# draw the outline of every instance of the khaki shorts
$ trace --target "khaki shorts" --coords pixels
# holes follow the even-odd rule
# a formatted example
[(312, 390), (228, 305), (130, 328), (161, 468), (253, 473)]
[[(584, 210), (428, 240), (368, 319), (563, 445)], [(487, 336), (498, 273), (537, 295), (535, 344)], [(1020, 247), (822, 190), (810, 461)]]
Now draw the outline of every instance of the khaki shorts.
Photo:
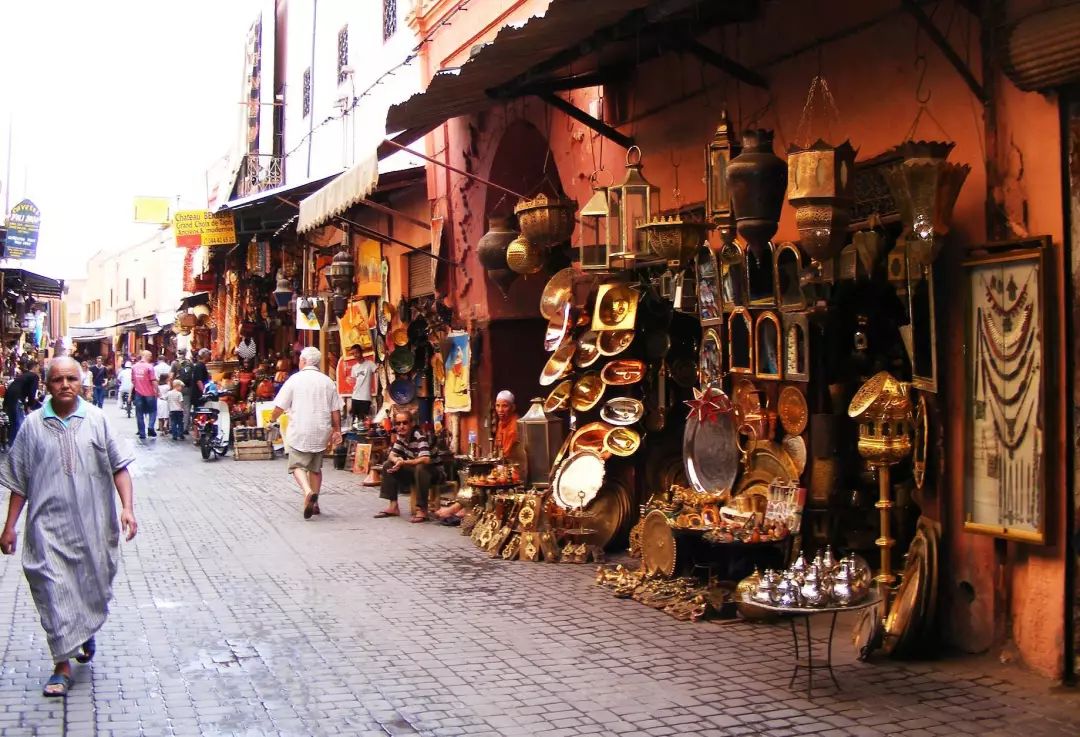
[(286, 450), (288, 457), (288, 471), (290, 472), (297, 468), (301, 468), (312, 473), (321, 473), (323, 462), (323, 452), (308, 452), (298, 451), (286, 446)]

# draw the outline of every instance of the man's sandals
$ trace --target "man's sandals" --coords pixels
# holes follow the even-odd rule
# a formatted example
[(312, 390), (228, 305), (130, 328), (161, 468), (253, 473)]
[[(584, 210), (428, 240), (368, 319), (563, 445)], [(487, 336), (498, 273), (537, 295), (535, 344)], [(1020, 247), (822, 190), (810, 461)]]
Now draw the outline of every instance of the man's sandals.
[(54, 673), (45, 684), (43, 688), (43, 694), (45, 697), (56, 698), (66, 697), (71, 686), (71, 676), (61, 673)]
[(75, 659), (78, 663), (83, 664), (89, 663), (93, 658), (96, 652), (96, 644), (95, 640), (92, 636), (82, 645), (80, 653), (75, 656)]
[(305, 520), (310, 518), (315, 514), (319, 514), (318, 507), (318, 494), (311, 494), (305, 497), (305, 502), (303, 510), (303, 516)]

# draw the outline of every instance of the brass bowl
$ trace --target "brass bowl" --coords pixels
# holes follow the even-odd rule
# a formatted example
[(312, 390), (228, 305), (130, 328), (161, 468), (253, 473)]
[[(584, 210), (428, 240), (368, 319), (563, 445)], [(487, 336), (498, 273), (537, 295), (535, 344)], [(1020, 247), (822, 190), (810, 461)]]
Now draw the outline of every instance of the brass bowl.
[(686, 264), (693, 258), (698, 247), (705, 242), (709, 226), (703, 222), (686, 221), (677, 216), (661, 217), (636, 227), (645, 232), (648, 247), (654, 254), (670, 263)]
[(631, 425), (639, 421), (644, 413), (644, 405), (639, 399), (625, 397), (614, 397), (607, 401), (601, 411), (601, 418), (612, 425), (620, 426)]
[(586, 368), (594, 364), (601, 354), (600, 354), (597, 343), (599, 335), (597, 332), (590, 330), (584, 333), (579, 340), (574, 359), (575, 364), (580, 368)]
[(640, 382), (644, 375), (646, 369), (644, 362), (634, 359), (617, 359), (608, 363), (601, 372), (601, 379), (605, 385), (614, 386), (626, 386)]
[(513, 208), (522, 233), (532, 243), (540, 247), (550, 247), (569, 240), (574, 230), (577, 204), (574, 200), (550, 197), (542, 193), (531, 199), (521, 200)]
[(546, 413), (552, 413), (564, 410), (569, 407), (574, 383), (572, 379), (566, 379), (555, 386), (548, 396), (544, 403), (543, 408)]
[(392, 342), (395, 346), (402, 347), (408, 345), (409, 341), (407, 329), (402, 326), (391, 331), (390, 338)]
[(613, 427), (603, 422), (593, 422), (585, 425), (575, 431), (570, 437), (568, 453), (572, 454), (579, 451), (592, 451), (598, 453), (604, 453), (604, 440), (608, 432)]
[(572, 390), (572, 406), (576, 412), (586, 412), (594, 408), (599, 402), (605, 392), (605, 385), (598, 373), (590, 372), (581, 376), (575, 383)]
[(601, 331), (597, 340), (597, 348), (600, 355), (605, 356), (613, 356), (621, 353), (629, 347), (633, 341), (635, 335), (633, 330), (621, 330), (617, 331)]
[(557, 315), (561, 315), (563, 307), (571, 302), (573, 298), (573, 285), (575, 272), (572, 266), (561, 270), (552, 276), (543, 289), (540, 302), (540, 311), (542, 316), (549, 321), (553, 320)]
[(641, 445), (641, 435), (628, 427), (613, 427), (604, 435), (603, 446), (604, 450), (614, 455), (624, 457), (633, 455)]
[(603, 331), (632, 329), (635, 325), (639, 295), (638, 291), (626, 283), (602, 284), (598, 291), (592, 325), (594, 330)]
[(546, 351), (553, 351), (562, 345), (567, 335), (568, 329), (567, 321), (562, 317), (558, 317), (549, 322), (545, 335), (544, 342), (544, 347)]
[(567, 374), (571, 367), (571, 362), (576, 346), (572, 341), (566, 341), (554, 352), (545, 365), (539, 380), (540, 386), (550, 386)]

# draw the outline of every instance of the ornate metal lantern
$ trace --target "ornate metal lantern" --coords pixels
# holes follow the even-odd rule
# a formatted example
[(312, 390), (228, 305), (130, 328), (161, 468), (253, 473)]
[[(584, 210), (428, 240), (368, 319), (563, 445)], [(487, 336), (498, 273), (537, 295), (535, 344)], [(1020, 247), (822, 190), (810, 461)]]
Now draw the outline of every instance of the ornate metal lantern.
[(627, 152), (626, 164), (627, 174), (622, 184), (608, 188), (608, 202), (609, 212), (618, 218), (618, 243), (612, 242), (612, 247), (617, 246), (618, 250), (610, 254), (610, 258), (621, 260), (628, 266), (642, 254), (646, 252), (647, 240), (646, 232), (637, 227), (657, 218), (659, 211), (658, 188), (648, 182), (642, 175), (641, 149), (633, 145)]
[(800, 236), (800, 245), (814, 261), (823, 261), (836, 256), (844, 246), (847, 238), (847, 227), (851, 217), (853, 181), (853, 169), (856, 152), (847, 140), (837, 147), (820, 140), (808, 148), (791, 147), (788, 154), (788, 200), (796, 210), (796, 221)]
[(607, 270), (610, 265), (611, 244), (618, 242), (618, 219), (612, 214), (609, 202), (609, 187), (594, 186), (592, 196), (580, 212), (581, 230), (579, 248), (581, 266), (583, 270)]
[(946, 162), (947, 158), (955, 144), (950, 142), (907, 141), (895, 149), (904, 158), (901, 162), (884, 170), (885, 179), (900, 211), (904, 229), (900, 238), (908, 242), (908, 256), (913, 263), (926, 267), (935, 260), (944, 244), (955, 201), (970, 170), (970, 165)]
[(734, 225), (733, 209), (727, 179), (727, 171), (730, 160), (739, 153), (739, 146), (733, 139), (727, 112), (723, 111), (715, 133), (705, 149), (706, 181), (707, 196), (706, 201), (706, 219), (719, 229), (725, 242), (730, 239)]
[(544, 413), (544, 398), (538, 397), (531, 400), (531, 405), (527, 413), (518, 420), (518, 433), (523, 442), (527, 460), (527, 480), (530, 485), (548, 484), (553, 462), (564, 440), (565, 430), (562, 422), (558, 417)]
[(746, 241), (751, 251), (760, 257), (764, 255), (769, 241), (777, 231), (787, 183), (787, 165), (773, 153), (773, 133), (770, 129), (746, 130), (743, 135), (741, 153), (729, 162), (726, 175), (733, 206), (738, 234)]
[(353, 280), (355, 273), (355, 266), (352, 254), (347, 246), (343, 245), (341, 249), (335, 254), (330, 265), (326, 271), (327, 282), (333, 291), (332, 306), (334, 317), (340, 317), (345, 313), (353, 286)]
[(891, 569), (891, 549), (896, 542), (890, 536), (890, 516), (893, 505), (891, 499), (890, 466), (905, 458), (912, 451), (911, 426), (913, 409), (907, 385), (883, 370), (871, 378), (857, 391), (849, 404), (848, 416), (859, 423), (858, 451), (877, 472), (879, 480), (879, 500), (875, 505), (880, 511), (880, 536), (875, 542), (881, 553), (881, 568), (876, 580), (882, 588), (884, 596), (895, 579)]
[(287, 311), (294, 295), (294, 290), (291, 282), (285, 275), (283, 270), (280, 268), (277, 272), (276, 286), (273, 295), (278, 311)]

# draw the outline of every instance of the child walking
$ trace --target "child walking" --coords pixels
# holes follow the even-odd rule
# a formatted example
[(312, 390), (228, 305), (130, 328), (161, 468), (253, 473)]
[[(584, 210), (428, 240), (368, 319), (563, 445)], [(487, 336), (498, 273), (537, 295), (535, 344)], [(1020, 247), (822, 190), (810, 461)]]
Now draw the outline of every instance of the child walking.
[(171, 436), (173, 440), (180, 440), (183, 432), (184, 420), (183, 397), (182, 391), (185, 385), (183, 381), (177, 379), (172, 382), (172, 389), (166, 393), (165, 400), (167, 405)]

